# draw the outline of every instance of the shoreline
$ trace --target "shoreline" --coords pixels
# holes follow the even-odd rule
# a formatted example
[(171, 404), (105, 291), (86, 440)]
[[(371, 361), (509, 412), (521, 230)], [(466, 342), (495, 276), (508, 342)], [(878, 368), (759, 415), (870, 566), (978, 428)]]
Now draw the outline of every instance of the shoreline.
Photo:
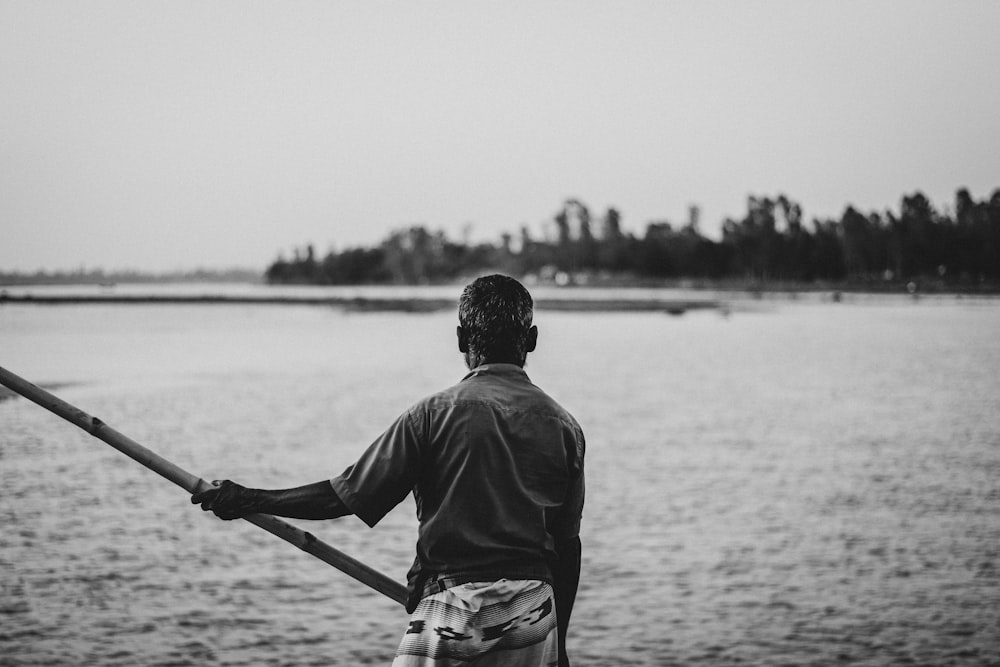
[[(355, 312), (435, 312), (454, 309), (457, 303), (455, 298), (426, 297), (358, 296), (244, 295), (198, 294), (189, 295), (173, 294), (154, 295), (150, 294), (12, 294), (0, 291), (0, 304), (56, 305), (136, 305), (197, 304), (214, 305), (223, 304), (246, 305), (300, 305), (333, 307)], [(534, 300), (537, 310), (584, 312), (641, 312), (660, 311), (672, 314), (680, 314), (693, 310), (725, 310), (730, 307), (727, 302), (714, 298), (607, 298), (539, 297)]]
[[(903, 303), (984, 302), (1000, 301), (997, 294), (928, 292), (898, 293), (829, 289), (805, 291), (799, 290), (770, 290), (674, 288), (549, 288), (537, 289), (534, 300), (538, 311), (610, 313), (651, 312), (679, 315), (694, 311), (713, 311), (726, 315), (738, 311), (758, 311), (781, 303), (824, 304), (891, 302)], [(13, 291), (0, 287), (0, 305), (62, 306), (67, 305), (214, 305), (311, 306), (335, 308), (350, 312), (380, 312), (431, 313), (452, 310), (457, 306), (457, 295), (450, 289), (403, 288), (398, 290), (356, 289), (317, 293), (301, 290), (266, 293), (259, 291), (215, 291), (208, 285), (196, 291), (153, 291), (119, 292), (106, 288), (101, 291), (30, 291), (20, 288)]]

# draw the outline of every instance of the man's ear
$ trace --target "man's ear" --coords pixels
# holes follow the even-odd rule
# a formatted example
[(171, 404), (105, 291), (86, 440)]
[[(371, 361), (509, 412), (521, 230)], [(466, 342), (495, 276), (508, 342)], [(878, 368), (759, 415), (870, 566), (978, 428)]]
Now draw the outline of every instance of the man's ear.
[(458, 342), (458, 347), (460, 352), (464, 354), (468, 352), (468, 337), (466, 331), (459, 325), (456, 330)]
[(528, 332), (527, 341), (526, 352), (531, 352), (535, 351), (537, 345), (538, 331), (537, 326), (532, 326)]

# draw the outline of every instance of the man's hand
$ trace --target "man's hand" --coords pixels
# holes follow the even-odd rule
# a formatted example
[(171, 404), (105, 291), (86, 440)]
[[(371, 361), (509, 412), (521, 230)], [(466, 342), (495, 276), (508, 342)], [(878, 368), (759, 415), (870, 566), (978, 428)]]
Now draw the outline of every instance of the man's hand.
[(192, 504), (201, 504), (203, 511), (213, 511), (218, 518), (225, 520), (233, 520), (257, 512), (257, 492), (253, 489), (249, 489), (229, 480), (217, 481), (212, 482), (214, 487), (194, 494), (191, 499)]

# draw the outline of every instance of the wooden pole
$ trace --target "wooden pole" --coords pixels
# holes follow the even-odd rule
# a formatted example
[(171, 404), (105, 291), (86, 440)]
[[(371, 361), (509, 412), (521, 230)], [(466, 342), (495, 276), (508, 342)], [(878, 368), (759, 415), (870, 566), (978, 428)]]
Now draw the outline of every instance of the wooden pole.
[[(188, 472), (112, 428), (99, 419), (90, 415), (0, 366), (0, 383), (22, 396), (61, 417), (111, 446), (192, 494), (211, 487), (208, 482)], [(271, 533), (336, 568), (404, 606), (408, 592), (404, 586), (378, 571), (318, 539), (311, 534), (273, 516), (265, 514), (253, 514), (242, 518)]]

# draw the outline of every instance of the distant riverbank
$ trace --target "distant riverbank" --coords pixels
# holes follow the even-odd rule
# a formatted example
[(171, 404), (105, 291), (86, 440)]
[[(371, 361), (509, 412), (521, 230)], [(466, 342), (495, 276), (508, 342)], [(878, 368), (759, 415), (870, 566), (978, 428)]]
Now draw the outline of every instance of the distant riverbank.
[[(324, 306), (350, 311), (431, 312), (454, 309), (461, 289), (460, 285), (412, 286), (278, 286), (244, 282), (226, 283), (166, 282), (105, 285), (24, 285), (0, 287), (0, 304), (56, 305), (127, 304), (226, 304)], [(767, 289), (688, 287), (571, 286), (530, 285), (537, 309), (542, 311), (607, 312), (661, 312), (677, 315), (692, 311), (711, 310), (727, 313), (734, 310), (754, 310), (767, 301), (856, 302), (891, 300), (949, 300), (957, 298), (992, 298), (986, 295), (909, 292), (859, 292), (836, 289)]]
[[(431, 312), (455, 308), (461, 286), (375, 286), (353, 287), (274, 286), (241, 283), (225, 284), (163, 283), (106, 286), (84, 285), (0, 287), (0, 303), (48, 305), (83, 304), (226, 304), (330, 306), (355, 311)], [(536, 307), (541, 310), (580, 311), (661, 311), (678, 314), (692, 310), (725, 308), (727, 301), (712, 293), (693, 290), (633, 288), (559, 288), (538, 286), (533, 288)]]

